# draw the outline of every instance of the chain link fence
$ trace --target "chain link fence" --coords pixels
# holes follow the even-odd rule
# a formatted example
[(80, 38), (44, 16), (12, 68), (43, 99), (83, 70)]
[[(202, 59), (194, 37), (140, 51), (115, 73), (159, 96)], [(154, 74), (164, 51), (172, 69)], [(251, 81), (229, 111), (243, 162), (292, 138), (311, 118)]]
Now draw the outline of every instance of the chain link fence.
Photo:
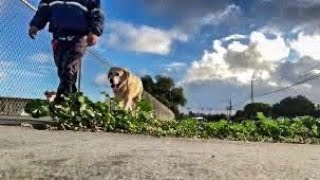
[[(32, 99), (39, 98), (45, 98), (44, 91), (55, 91), (58, 84), (58, 78), (56, 74), (56, 68), (54, 64), (51, 46), (51, 36), (46, 29), (39, 33), (35, 40), (30, 39), (27, 34), (30, 20), (34, 16), (36, 8), (26, 0), (0, 0), (0, 116), (19, 116), (23, 115), (23, 110), (26, 103)], [(89, 49), (83, 59), (80, 83), (77, 84), (81, 86), (81, 91), (94, 100), (98, 100), (102, 98), (101, 91), (111, 93), (105, 80), (107, 72), (112, 65), (103, 56), (91, 49)], [(175, 115), (157, 100), (151, 97), (156, 107), (162, 107), (158, 112), (162, 117), (167, 114), (171, 117)]]
[[(27, 33), (29, 27), (29, 23), (34, 14), (35, 8), (26, 1), (14, 0), (0, 0), (0, 88), (0, 116), (20, 116), (23, 112), (25, 104), (32, 99), (39, 98), (45, 98), (44, 91), (55, 91), (58, 84), (58, 80), (51, 47), (51, 36), (46, 29), (39, 33), (35, 40), (30, 39)], [(102, 59), (98, 61), (97, 58), (103, 58), (90, 49), (83, 59), (81, 84), (81, 90), (96, 100), (101, 98), (100, 92), (104, 91), (108, 92), (107, 85), (95, 81), (96, 77), (108, 71), (110, 64)]]
[(29, 39), (27, 35), (28, 21), (34, 13), (18, 0), (1, 0), (0, 3), (0, 81), (0, 115), (20, 115), (24, 106), (27, 102), (30, 99), (43, 97), (43, 93), (45, 90), (54, 89), (58, 81), (55, 77), (55, 68), (50, 54), (51, 50), (50, 47), (49, 34), (42, 32), (36, 40)]

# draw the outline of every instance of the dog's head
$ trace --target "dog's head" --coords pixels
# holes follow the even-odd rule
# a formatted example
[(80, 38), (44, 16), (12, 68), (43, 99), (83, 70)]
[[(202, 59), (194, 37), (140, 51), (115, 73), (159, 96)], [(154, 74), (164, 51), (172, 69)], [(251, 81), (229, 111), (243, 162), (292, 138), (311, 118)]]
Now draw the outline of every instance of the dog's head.
[(109, 70), (108, 77), (109, 81), (113, 90), (119, 90), (123, 85), (127, 83), (129, 76), (130, 78), (130, 73), (127, 69), (123, 68), (113, 67)]

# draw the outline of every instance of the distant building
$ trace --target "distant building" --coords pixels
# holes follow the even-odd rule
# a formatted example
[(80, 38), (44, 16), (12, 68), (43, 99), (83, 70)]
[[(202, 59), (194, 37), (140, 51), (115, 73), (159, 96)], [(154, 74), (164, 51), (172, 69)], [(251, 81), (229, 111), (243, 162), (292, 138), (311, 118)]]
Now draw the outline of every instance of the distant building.
[(200, 121), (206, 121), (206, 119), (204, 117), (200, 116), (196, 117), (191, 117), (195, 120)]

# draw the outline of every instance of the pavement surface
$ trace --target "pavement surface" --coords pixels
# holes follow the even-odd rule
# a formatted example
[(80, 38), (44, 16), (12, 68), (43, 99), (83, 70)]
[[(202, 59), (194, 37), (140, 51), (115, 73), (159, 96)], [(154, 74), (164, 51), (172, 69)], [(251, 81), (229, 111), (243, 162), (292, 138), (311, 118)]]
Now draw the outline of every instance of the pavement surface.
[(135, 180), (152, 179), (175, 180), (207, 180), (254, 180), (258, 179), (303, 180), (320, 179), (320, 145), (269, 144), (257, 143), (230, 142), (215, 140), (195, 140), (175, 138), (159, 138), (146, 136), (102, 133), (60, 131), (36, 130), (29, 128), (0, 126), (0, 179), (122, 179)]

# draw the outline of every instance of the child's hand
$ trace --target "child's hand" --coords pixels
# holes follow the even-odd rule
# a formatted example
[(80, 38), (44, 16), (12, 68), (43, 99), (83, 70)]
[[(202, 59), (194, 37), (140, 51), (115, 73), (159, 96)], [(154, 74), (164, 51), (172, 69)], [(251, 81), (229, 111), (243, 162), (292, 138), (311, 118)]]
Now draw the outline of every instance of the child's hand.
[(37, 36), (38, 28), (34, 26), (30, 26), (29, 30), (29, 34), (30, 38), (35, 39), (36, 34)]
[(87, 40), (88, 46), (92, 46), (96, 44), (98, 40), (98, 36), (94, 34), (91, 32), (88, 34)]

